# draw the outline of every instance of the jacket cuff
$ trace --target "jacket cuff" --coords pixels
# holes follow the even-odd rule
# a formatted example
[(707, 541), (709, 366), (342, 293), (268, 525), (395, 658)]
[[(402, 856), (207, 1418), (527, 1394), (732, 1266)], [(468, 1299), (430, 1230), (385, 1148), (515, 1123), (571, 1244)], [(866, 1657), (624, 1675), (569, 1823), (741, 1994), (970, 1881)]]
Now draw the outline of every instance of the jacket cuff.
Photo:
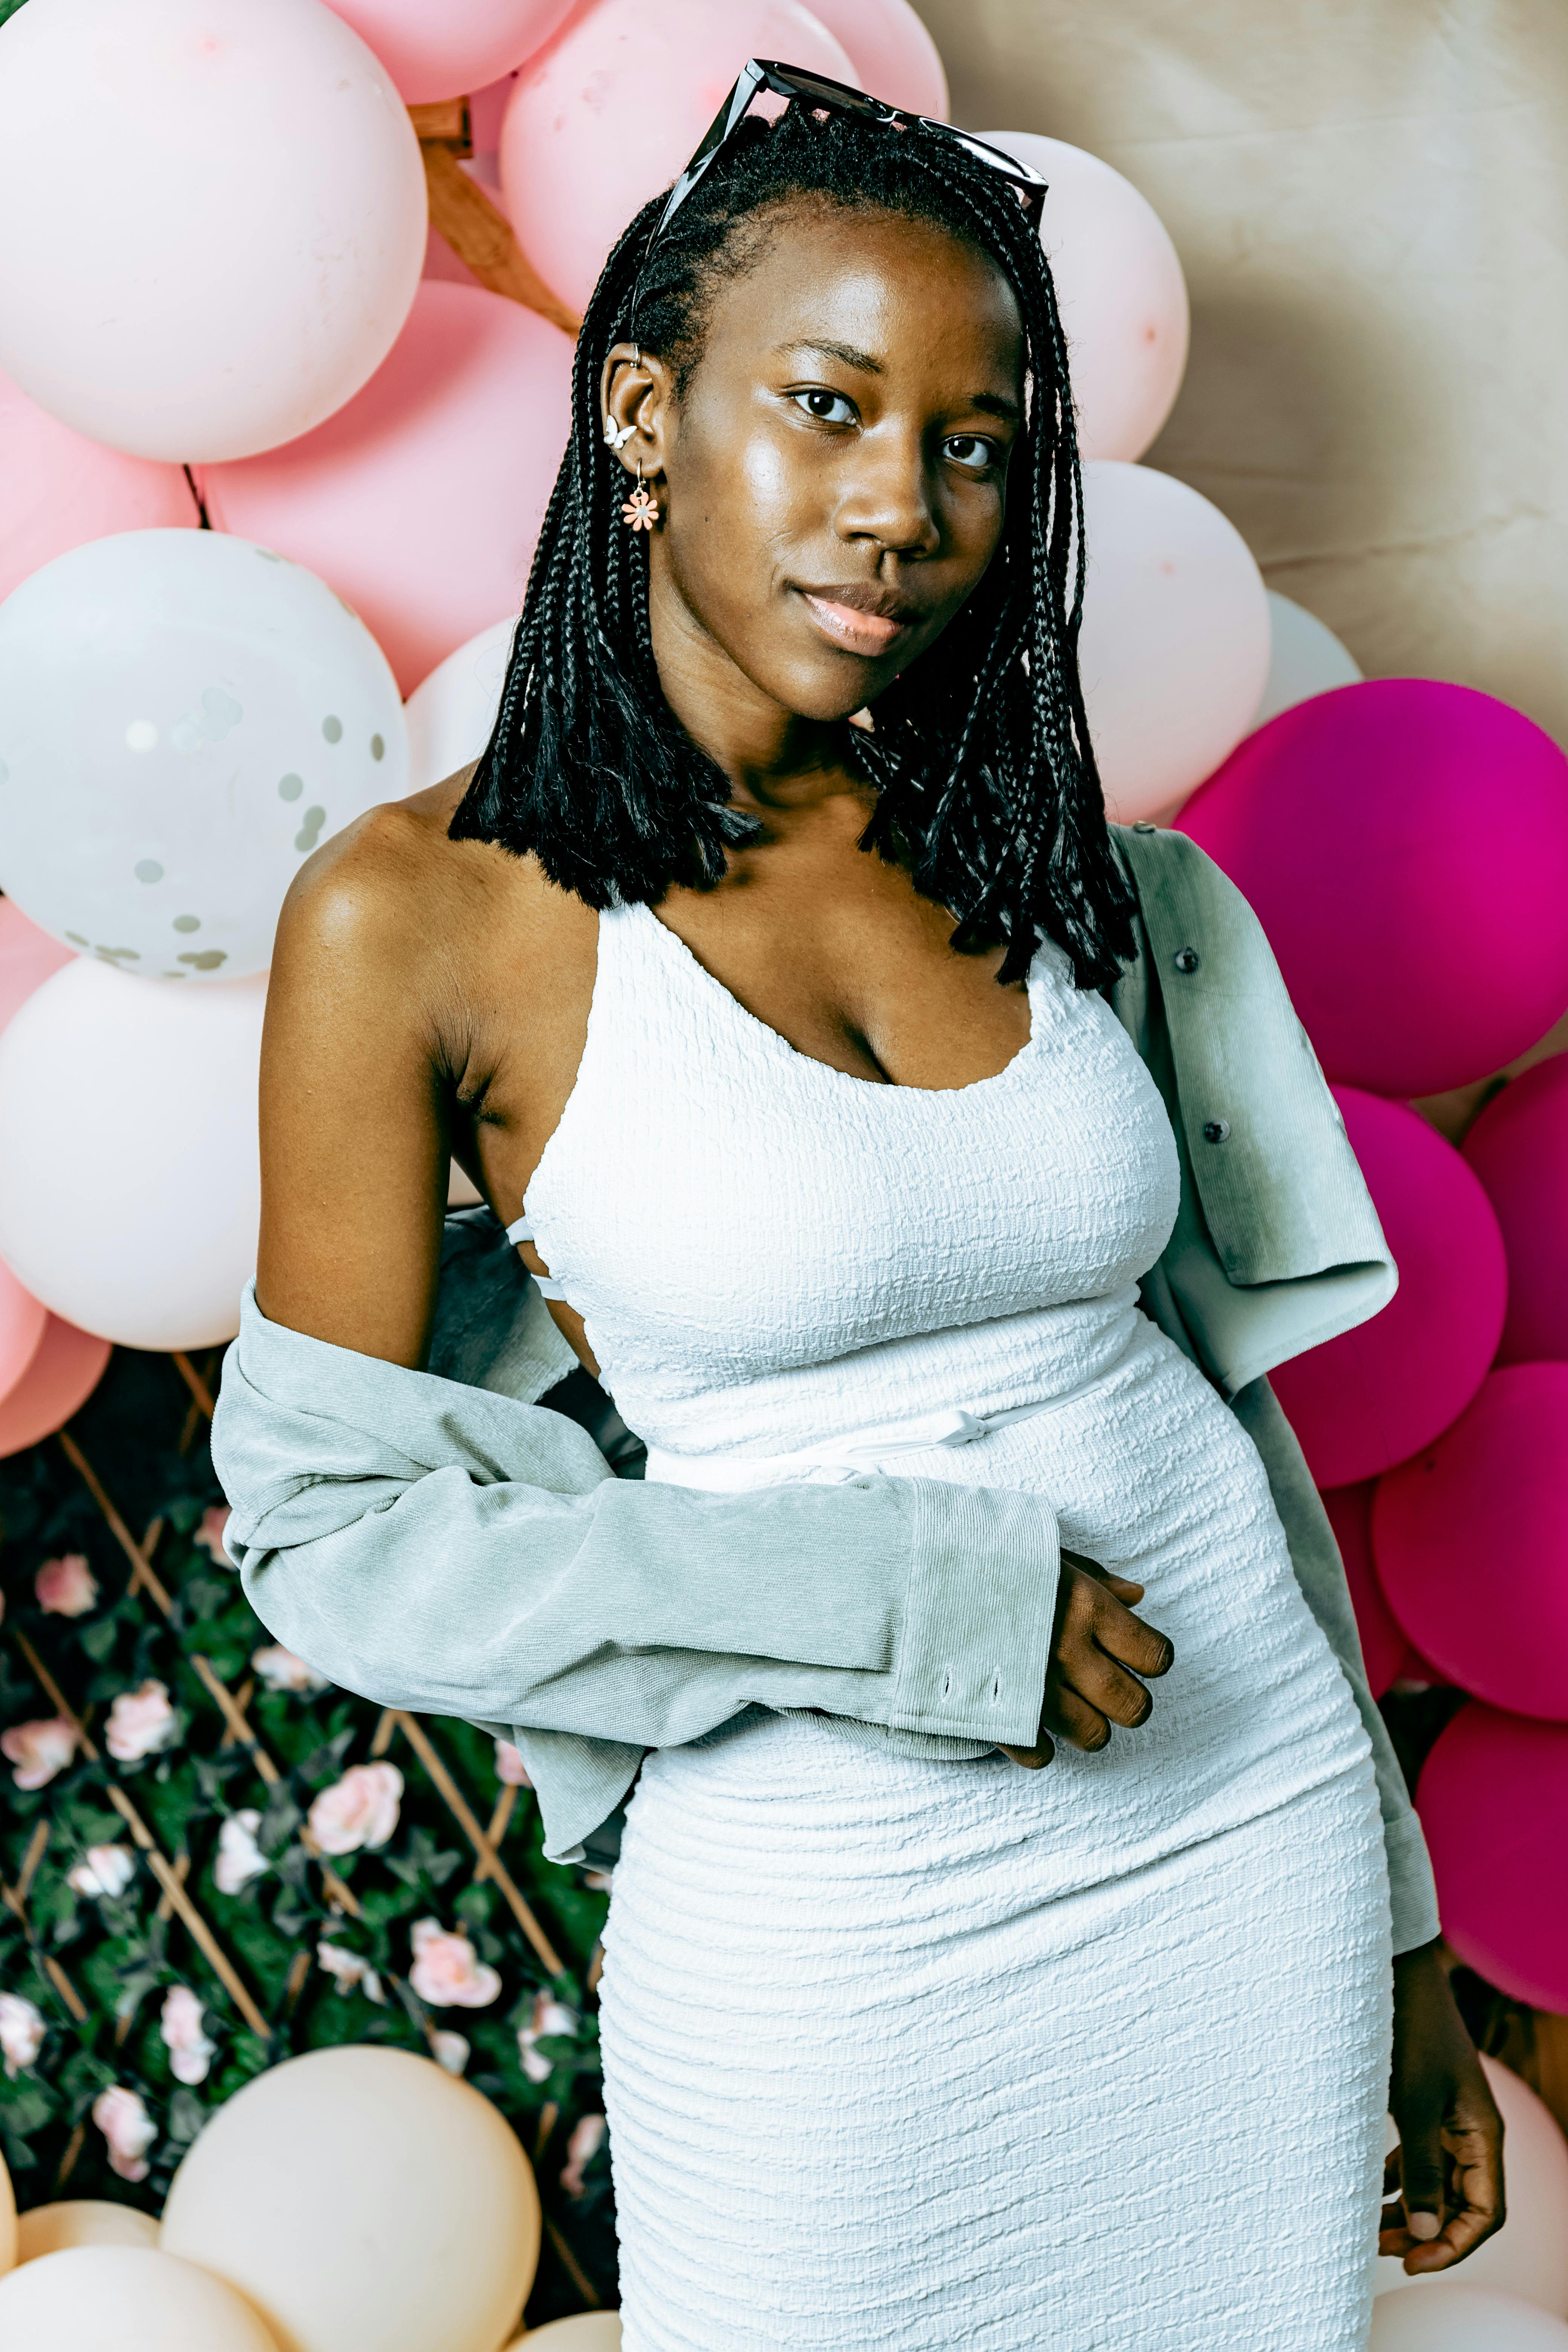
[(1413, 1809), (1384, 1819), (1384, 1832), (1389, 1877), (1393, 1952), (1395, 1956), (1430, 1942), (1441, 1931), (1434, 1877), (1421, 1825)]
[(908, 1604), (898, 1655), (889, 1722), (895, 1727), (1018, 1746), (1034, 1746), (1039, 1728), (1060, 1574), (1060, 1546), (1055, 1513), (1037, 1495), (924, 1480), (913, 1484), (916, 1512)]

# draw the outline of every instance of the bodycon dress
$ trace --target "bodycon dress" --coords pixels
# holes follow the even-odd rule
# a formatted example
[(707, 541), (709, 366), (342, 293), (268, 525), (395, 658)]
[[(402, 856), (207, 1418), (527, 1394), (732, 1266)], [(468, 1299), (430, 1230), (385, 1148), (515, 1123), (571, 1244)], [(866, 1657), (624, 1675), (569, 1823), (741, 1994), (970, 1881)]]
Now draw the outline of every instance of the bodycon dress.
[(1110, 1010), (1047, 943), (1029, 971), (1030, 1039), (1002, 1074), (952, 1091), (863, 1082), (803, 1055), (743, 1008), (647, 907), (604, 914), (586, 1045), (572, 1097), (530, 1185), (526, 1216), (555, 1285), (578, 1311), (621, 1416), (650, 1445), (649, 1475), (708, 1486), (869, 1470), (1036, 1490), (1055, 1508), (1064, 1544), (1146, 1584), (1142, 1612), (1175, 1645), (1147, 1725), (1029, 1774), (993, 1748), (758, 1707), (692, 1744), (649, 1754), (631, 1800), (605, 1935), (601, 2020), (628, 2352), (1360, 2352), (1369, 2322), (1390, 2030), (1388, 1887), (1369, 1745), (1344, 1675), (1301, 1596), (1257, 1450), (1202, 1373), (1139, 1309), (1136, 1283), (1163, 1250), (1177, 1207), (1178, 1160), (1162, 1098)]

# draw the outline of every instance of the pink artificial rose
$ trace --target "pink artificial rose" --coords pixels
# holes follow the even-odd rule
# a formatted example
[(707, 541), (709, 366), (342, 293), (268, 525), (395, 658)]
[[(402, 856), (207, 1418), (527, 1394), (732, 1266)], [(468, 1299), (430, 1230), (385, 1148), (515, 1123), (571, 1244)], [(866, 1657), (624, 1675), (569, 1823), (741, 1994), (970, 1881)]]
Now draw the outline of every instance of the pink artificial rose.
[(362, 1847), (373, 1849), (384, 1845), (397, 1826), (404, 1780), (398, 1767), (384, 1761), (352, 1767), (339, 1780), (317, 1795), (309, 1811), (307, 1828), (319, 1851), (329, 1855), (344, 1855)]
[(285, 1692), (299, 1695), (314, 1695), (330, 1687), (328, 1678), (282, 1645), (274, 1644), (259, 1648), (252, 1654), (250, 1662), (269, 1692)]
[(454, 2031), (437, 2031), (430, 2035), (429, 2043), (432, 2056), (443, 2070), (456, 2076), (463, 2076), (471, 2053), (471, 2045), (465, 2036)]
[(30, 1791), (43, 1787), (70, 1762), (80, 1737), (75, 1726), (66, 1717), (58, 1717), (16, 1725), (0, 1736), (0, 1753), (14, 1765), (13, 1780), (18, 1789)]
[(121, 1692), (113, 1701), (104, 1731), (105, 1745), (110, 1757), (120, 1763), (133, 1763), (171, 1745), (179, 1736), (179, 1722), (166, 1686), (160, 1681), (149, 1679), (133, 1691)]
[(224, 1536), (231, 1513), (226, 1504), (207, 1508), (192, 1539), (195, 1545), (205, 1550), (215, 1565), (229, 1570), (234, 1565), (224, 1544)]
[(557, 2037), (574, 2038), (580, 2022), (578, 2012), (543, 1990), (535, 1997), (529, 2023), (518, 2031), (519, 2060), (529, 2080), (538, 2084), (546, 2082), (553, 2070), (553, 2061), (536, 2048), (541, 2039)]
[(124, 1893), (135, 1873), (136, 1861), (129, 1848), (117, 1843), (94, 1845), (87, 1849), (84, 1859), (67, 1874), (68, 1885), (77, 1893), (90, 1897), (116, 1898)]
[(252, 1878), (263, 1874), (270, 1866), (256, 1843), (262, 1814), (255, 1808), (244, 1808), (226, 1819), (221, 1826), (217, 1856), (214, 1867), (214, 1880), (222, 1895), (236, 1895)]
[(128, 2087), (117, 2084), (102, 2092), (91, 2108), (92, 2119), (106, 2139), (110, 2167), (120, 2178), (137, 2183), (149, 2175), (144, 2153), (157, 2140), (157, 2130), (141, 2097)]
[(32, 2001), (18, 1994), (0, 1991), (0, 2056), (4, 2057), (5, 2075), (14, 2079), (20, 2069), (30, 2068), (38, 2057), (47, 2025), (41, 2012)]
[(521, 1752), (514, 1743), (498, 1738), (495, 1742), (495, 1768), (498, 1780), (505, 1785), (531, 1788), (533, 1784), (524, 1764)]
[(179, 1984), (168, 1990), (160, 2017), (160, 2034), (170, 2053), (172, 2072), (179, 2082), (194, 2086), (205, 2079), (216, 2046), (203, 2032), (205, 2012), (203, 2004), (189, 1988)]
[(451, 2005), (479, 2007), (493, 2003), (501, 1990), (500, 1977), (492, 1967), (479, 1963), (473, 1942), (460, 1933), (443, 1930), (435, 1919), (415, 1922), (410, 1934), (415, 1958), (407, 1980), (417, 1996), (434, 2007)]
[(385, 1998), (377, 1974), (363, 1957), (346, 1948), (321, 1940), (317, 1947), (317, 1964), (333, 1978), (336, 1992), (344, 1996), (357, 1986), (372, 2002), (385, 2006)]
[(567, 2195), (575, 2199), (584, 2195), (585, 2169), (604, 2140), (607, 2127), (605, 2117), (600, 2113), (582, 2116), (574, 2128), (567, 2144), (567, 2160), (560, 2175), (560, 2185)]
[(35, 1594), (44, 1612), (74, 1618), (94, 1608), (99, 1596), (99, 1588), (84, 1555), (72, 1553), (45, 1562), (35, 1577)]

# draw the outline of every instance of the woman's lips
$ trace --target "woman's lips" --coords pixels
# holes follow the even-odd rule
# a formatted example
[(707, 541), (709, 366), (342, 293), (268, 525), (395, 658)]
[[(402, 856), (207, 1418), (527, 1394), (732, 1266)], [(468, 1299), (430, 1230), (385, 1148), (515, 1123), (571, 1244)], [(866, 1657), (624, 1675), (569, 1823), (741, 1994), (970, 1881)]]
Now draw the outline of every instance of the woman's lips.
[(863, 612), (802, 590), (803, 601), (815, 621), (837, 646), (863, 656), (876, 657), (883, 655), (910, 634), (913, 624), (877, 614)]

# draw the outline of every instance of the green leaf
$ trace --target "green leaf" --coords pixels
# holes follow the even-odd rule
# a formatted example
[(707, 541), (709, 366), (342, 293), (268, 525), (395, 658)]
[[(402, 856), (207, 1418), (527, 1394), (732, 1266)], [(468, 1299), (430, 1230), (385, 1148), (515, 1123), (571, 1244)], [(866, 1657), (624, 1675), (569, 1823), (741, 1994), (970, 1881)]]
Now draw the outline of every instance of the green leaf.
[(258, 1843), (263, 1853), (272, 1859), (303, 1821), (303, 1811), (293, 1797), (286, 1782), (280, 1781), (270, 1790), (258, 1832)]
[(170, 2098), (165, 2125), (165, 2135), (170, 2140), (184, 2146), (195, 2140), (207, 2121), (209, 2112), (190, 2088), (181, 2085), (174, 2090)]
[(81, 1648), (94, 1663), (101, 1665), (108, 1660), (115, 1646), (119, 1630), (112, 1616), (104, 1616), (81, 1630), (79, 1637)]

